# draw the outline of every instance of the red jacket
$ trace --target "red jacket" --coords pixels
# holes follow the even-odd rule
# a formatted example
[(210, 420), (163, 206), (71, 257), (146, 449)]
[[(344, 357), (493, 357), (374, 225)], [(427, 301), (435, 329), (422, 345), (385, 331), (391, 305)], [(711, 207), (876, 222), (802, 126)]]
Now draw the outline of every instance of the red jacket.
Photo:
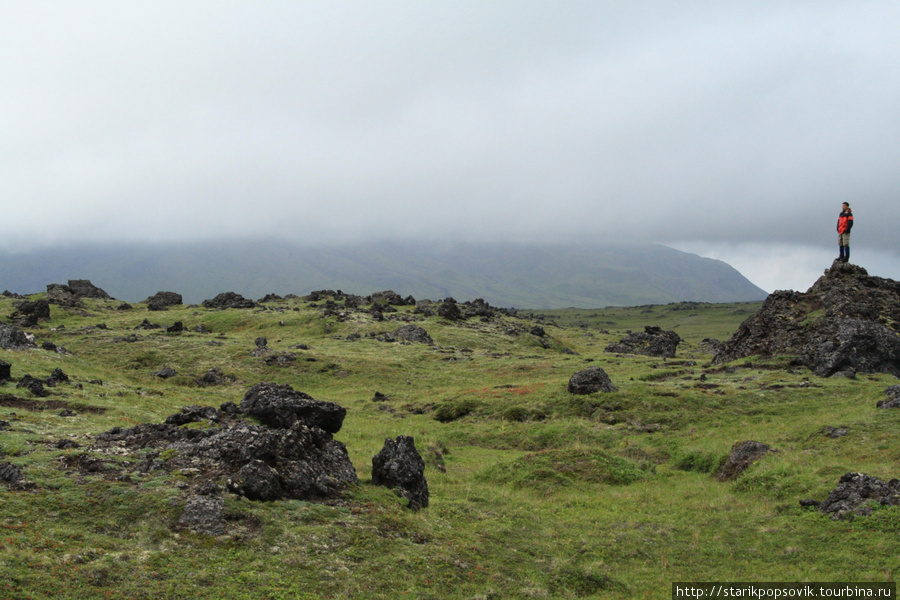
[(849, 233), (853, 225), (854, 219), (851, 209), (848, 208), (840, 213), (837, 225), (837, 232), (840, 234)]

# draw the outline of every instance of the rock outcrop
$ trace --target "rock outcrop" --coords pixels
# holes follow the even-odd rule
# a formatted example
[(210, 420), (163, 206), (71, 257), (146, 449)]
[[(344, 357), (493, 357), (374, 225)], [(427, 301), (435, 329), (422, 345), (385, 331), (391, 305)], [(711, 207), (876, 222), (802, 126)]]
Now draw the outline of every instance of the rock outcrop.
[(755, 441), (746, 441), (742, 442), (736, 442), (733, 446), (728, 458), (715, 475), (719, 481), (727, 481), (734, 480), (753, 464), (770, 452), (776, 452), (773, 448), (763, 443)]
[(567, 388), (570, 393), (581, 395), (591, 394), (599, 391), (608, 392), (616, 391), (617, 389), (612, 383), (606, 372), (601, 368), (593, 366), (584, 370), (577, 372), (571, 376)]
[(620, 341), (607, 346), (605, 351), (624, 354), (636, 354), (670, 358), (674, 358), (677, 346), (683, 340), (673, 331), (665, 331), (657, 326), (646, 326), (644, 332), (632, 332)]
[(24, 350), (36, 347), (33, 338), (17, 327), (3, 324), (0, 324), (0, 348), (7, 350)]
[(209, 309), (247, 308), (254, 308), (258, 306), (256, 302), (250, 299), (245, 298), (240, 294), (233, 292), (225, 292), (219, 294), (212, 299), (207, 299), (202, 302), (202, 306)]
[(182, 295), (174, 292), (164, 291), (159, 291), (154, 295), (149, 297), (145, 300), (149, 311), (161, 311), (166, 310), (171, 306), (177, 306), (183, 303)]
[(395, 439), (386, 439), (383, 449), (372, 458), (372, 484), (391, 488), (408, 501), (408, 507), (415, 510), (427, 507), (429, 502), (429, 493), (426, 479), (424, 475), (425, 463), (415, 446), (413, 437), (408, 436), (399, 436)]
[[(318, 412), (314, 408), (316, 401), (306, 397), (300, 397), (302, 409), (292, 410), (282, 405), (277, 411), (280, 418), (275, 426), (258, 425), (241, 418), (237, 407), (229, 403), (221, 407), (191, 406), (157, 424), (143, 424), (127, 429), (115, 428), (97, 436), (92, 451), (114, 448), (139, 454), (145, 458), (133, 463), (133, 468), (145, 472), (160, 470), (189, 474), (198, 495), (221, 482), (229, 492), (254, 500), (269, 501), (281, 499), (315, 500), (338, 497), (347, 487), (358, 483), (358, 477), (344, 445), (321, 426), (337, 430), (333, 419), (323, 418), (323, 414), (344, 413), (344, 408), (325, 402)], [(205, 515), (217, 513), (218, 500), (213, 497), (192, 501), (186, 508), (185, 525), (213, 533), (217, 532), (216, 518), (208, 519)], [(280, 397), (291, 396), (296, 398), (306, 395), (284, 386), (276, 386), (272, 393)], [(260, 397), (260, 387), (255, 389), (251, 397)]]
[(275, 428), (290, 428), (294, 423), (301, 421), (313, 427), (317, 427), (331, 434), (337, 433), (342, 426), (347, 410), (334, 403), (317, 401), (307, 394), (294, 390), (291, 386), (262, 382), (250, 388), (240, 403), (240, 410), (245, 414), (255, 417), (268, 426)]
[(885, 481), (877, 477), (859, 473), (848, 472), (841, 477), (836, 488), (831, 491), (824, 503), (813, 500), (801, 500), (800, 505), (807, 507), (818, 507), (821, 513), (831, 515), (831, 519), (851, 519), (856, 516), (865, 516), (870, 514), (878, 508), (885, 506), (900, 506), (900, 480), (896, 479)]
[(720, 364), (755, 355), (766, 356), (791, 355), (818, 375), (825, 377), (840, 373), (871, 372), (888, 373), (900, 377), (900, 282), (871, 276), (861, 267), (836, 261), (807, 292), (776, 291), (767, 298), (759, 312), (745, 320), (713, 359)]

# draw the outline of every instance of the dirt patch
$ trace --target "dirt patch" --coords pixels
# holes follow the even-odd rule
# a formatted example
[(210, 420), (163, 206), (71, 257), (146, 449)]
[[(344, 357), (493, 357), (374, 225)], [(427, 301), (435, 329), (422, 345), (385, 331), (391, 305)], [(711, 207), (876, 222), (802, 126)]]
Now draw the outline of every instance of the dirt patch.
[(101, 414), (106, 412), (107, 408), (94, 406), (78, 403), (73, 403), (61, 400), (38, 400), (22, 398), (8, 394), (0, 394), (0, 406), (27, 410), (32, 412), (48, 410), (61, 410), (65, 409), (97, 414)]

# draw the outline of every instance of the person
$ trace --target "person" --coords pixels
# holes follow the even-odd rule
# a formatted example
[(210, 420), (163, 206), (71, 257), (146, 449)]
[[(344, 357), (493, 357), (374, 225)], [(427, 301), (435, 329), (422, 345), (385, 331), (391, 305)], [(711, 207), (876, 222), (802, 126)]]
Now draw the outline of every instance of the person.
[(839, 216), (837, 224), (837, 231), (839, 235), (839, 256), (838, 260), (842, 262), (848, 262), (850, 255), (850, 232), (854, 222), (854, 218), (848, 202), (842, 204), (843, 209)]

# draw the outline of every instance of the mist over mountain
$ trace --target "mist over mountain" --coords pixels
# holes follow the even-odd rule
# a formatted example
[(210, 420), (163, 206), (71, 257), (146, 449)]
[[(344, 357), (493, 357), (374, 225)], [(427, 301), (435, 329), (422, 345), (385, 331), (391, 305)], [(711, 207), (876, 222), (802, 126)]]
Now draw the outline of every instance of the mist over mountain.
[(156, 245), (146, 244), (99, 244), (50, 247), (22, 253), (0, 253), (0, 288), (24, 294), (44, 291), (48, 283), (64, 283), (70, 279), (88, 279), (116, 298), (136, 303), (161, 290), (182, 293), (185, 303), (197, 303), (224, 291), (233, 291), (254, 299), (269, 293), (302, 295), (314, 290), (333, 289), (361, 295), (388, 289), (420, 299), (453, 297), (462, 300), (481, 298), (496, 306), (542, 309), (546, 308), (622, 306), (690, 301), (721, 302), (764, 300), (767, 294), (726, 263), (658, 245), (544, 244), (493, 243), (465, 244), (432, 244), (425, 242), (378, 242), (314, 247), (275, 241), (245, 240)]

